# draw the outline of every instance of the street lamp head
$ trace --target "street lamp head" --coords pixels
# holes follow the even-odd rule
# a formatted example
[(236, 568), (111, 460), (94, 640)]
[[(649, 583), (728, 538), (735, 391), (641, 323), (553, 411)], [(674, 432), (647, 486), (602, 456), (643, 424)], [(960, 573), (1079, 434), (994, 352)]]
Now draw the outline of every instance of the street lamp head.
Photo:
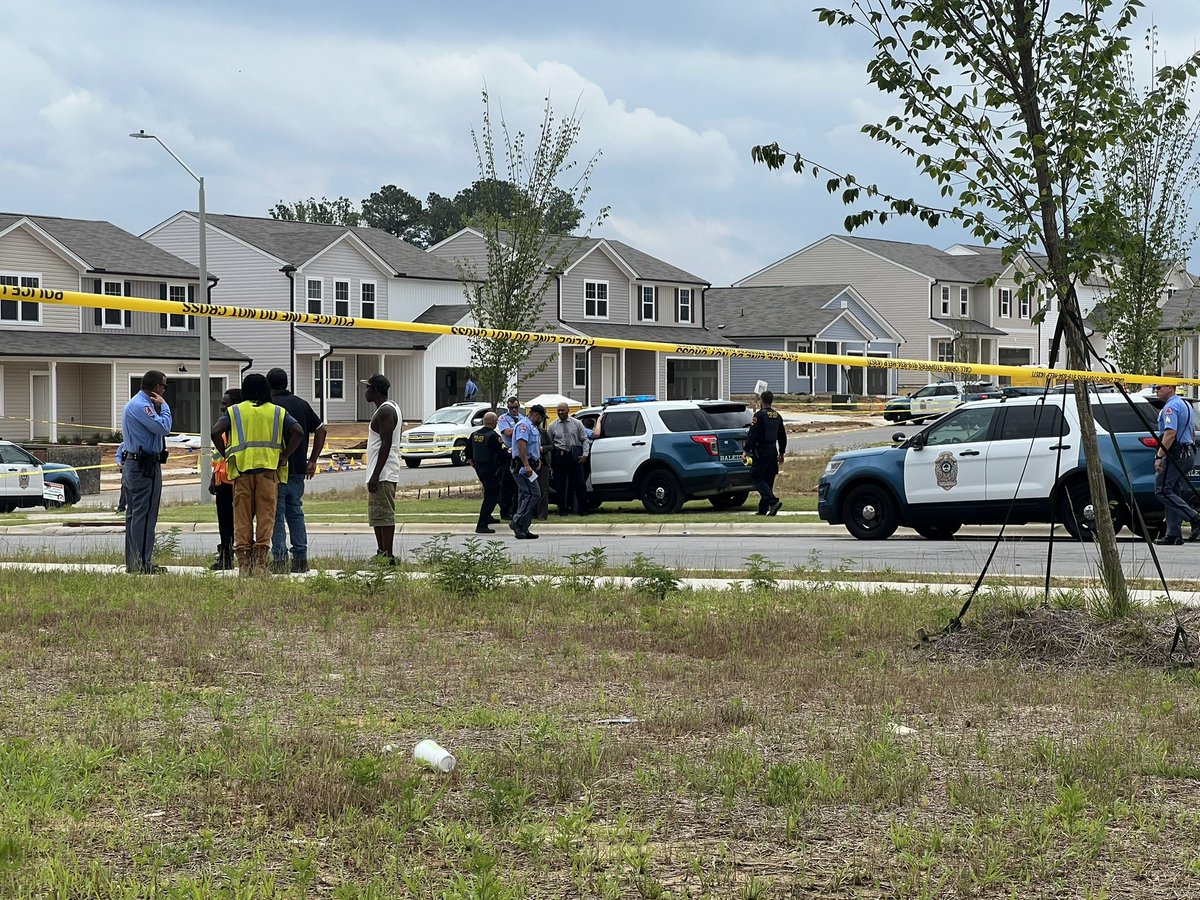
[(133, 138), (144, 139), (154, 139), (157, 137), (155, 135), (146, 133), (144, 130), (139, 130), (138, 132), (129, 134), (129, 137)]

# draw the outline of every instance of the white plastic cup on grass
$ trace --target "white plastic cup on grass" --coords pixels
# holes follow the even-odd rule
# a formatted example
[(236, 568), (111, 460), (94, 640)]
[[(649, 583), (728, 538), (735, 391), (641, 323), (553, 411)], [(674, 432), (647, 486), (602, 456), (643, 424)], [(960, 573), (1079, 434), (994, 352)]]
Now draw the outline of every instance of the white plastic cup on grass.
[(450, 752), (431, 739), (426, 739), (417, 743), (413, 752), (414, 759), (424, 763), (445, 774), (451, 773), (456, 765), (456, 759)]

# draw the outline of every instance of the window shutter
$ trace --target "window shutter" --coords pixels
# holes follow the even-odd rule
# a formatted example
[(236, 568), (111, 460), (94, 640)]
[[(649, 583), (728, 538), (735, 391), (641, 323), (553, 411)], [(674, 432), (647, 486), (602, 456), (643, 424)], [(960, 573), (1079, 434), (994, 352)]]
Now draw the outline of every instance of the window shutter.
[[(168, 285), (164, 282), (159, 284), (159, 299), (164, 301), (168, 299)], [(160, 322), (160, 328), (164, 330), (168, 329), (168, 316), (166, 313), (162, 313), (159, 318)]]
[(128, 297), (132, 296), (132, 283), (129, 281), (124, 281), (123, 286), (123, 296)]
[[(101, 327), (103, 323), (103, 310), (97, 307), (94, 311), (94, 322), (96, 326)], [(98, 294), (103, 294), (103, 287), (102, 280), (98, 278), (93, 280), (93, 293)]]
[(127, 310), (124, 313), (124, 328), (131, 328), (132, 324), (132, 313)]
[(190, 315), (187, 318), (187, 327), (190, 331), (195, 329), (195, 317)]
[(97, 327), (102, 326), (103, 320), (103, 310), (97, 307), (94, 311), (94, 323)]
[(674, 302), (675, 320), (678, 324), (680, 320), (681, 311), (680, 304), (680, 290), (677, 286), (674, 290)]
[[(132, 324), (132, 314), (129, 310), (125, 310), (123, 316), (124, 328), (130, 328)], [(128, 297), (132, 295), (132, 285), (130, 281), (123, 281), (123, 296)]]
[(637, 317), (640, 322), (644, 318), (643, 311), (643, 291), (644, 289), (640, 284), (637, 288), (637, 307), (638, 315)]
[(653, 311), (655, 320), (657, 320), (659, 313), (659, 289), (656, 285), (653, 289)]

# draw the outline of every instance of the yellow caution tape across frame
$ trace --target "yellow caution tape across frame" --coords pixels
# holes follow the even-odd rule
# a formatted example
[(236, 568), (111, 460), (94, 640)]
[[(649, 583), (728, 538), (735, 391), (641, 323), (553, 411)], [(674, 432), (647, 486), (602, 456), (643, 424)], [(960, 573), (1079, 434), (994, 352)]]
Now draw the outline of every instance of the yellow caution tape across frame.
[[(576, 347), (644, 350), (685, 356), (790, 361), (853, 367), (938, 372), (948, 376), (999, 376), (1108, 383), (1155, 384), (1164, 379), (1159, 375), (1115, 373), (978, 363), (949, 362), (883, 357), (847, 356), (795, 351), (779, 351), (580, 336), (567, 334), (512, 331), (466, 326), (356, 318), (280, 310), (101, 295), (78, 292), (0, 285), (0, 298), (71, 307), (122, 309), (137, 312), (177, 314), (255, 321), (490, 338)], [(1200, 386), (1200, 378), (1176, 378), (1173, 383)]]

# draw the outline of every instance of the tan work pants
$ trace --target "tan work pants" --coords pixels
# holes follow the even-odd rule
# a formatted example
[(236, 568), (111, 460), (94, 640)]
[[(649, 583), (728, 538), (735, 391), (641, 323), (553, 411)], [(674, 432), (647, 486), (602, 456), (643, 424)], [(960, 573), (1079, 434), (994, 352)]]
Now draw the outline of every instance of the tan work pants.
[(233, 481), (234, 495), (233, 499), (234, 513), (234, 548), (237, 553), (269, 549), (274, 529), (276, 513), (278, 486), (276, 470), (258, 473), (241, 474)]

